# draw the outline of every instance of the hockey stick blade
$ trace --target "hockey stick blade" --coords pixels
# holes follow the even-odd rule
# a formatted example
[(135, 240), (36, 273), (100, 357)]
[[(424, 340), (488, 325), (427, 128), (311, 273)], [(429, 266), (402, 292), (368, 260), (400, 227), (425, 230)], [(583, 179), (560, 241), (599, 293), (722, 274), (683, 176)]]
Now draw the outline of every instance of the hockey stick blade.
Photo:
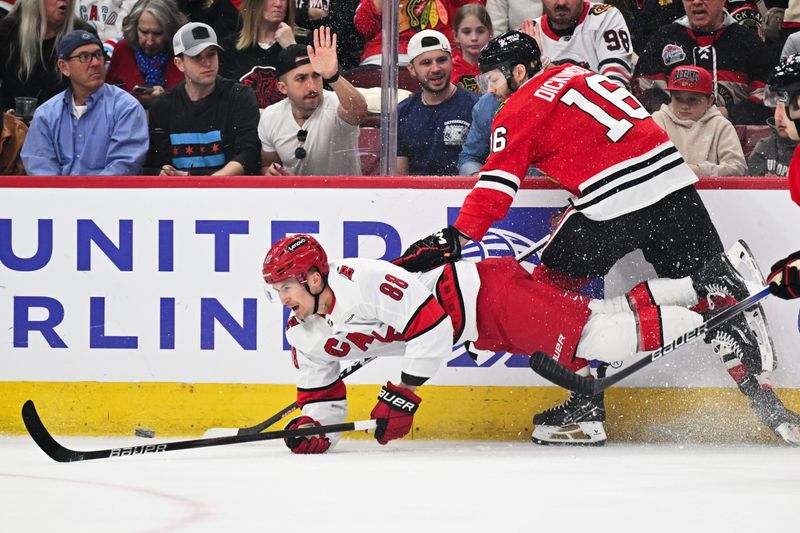
[[(210, 428), (205, 431), (204, 438), (208, 438), (224, 436), (245, 435), (251, 435), (260, 433), (298, 408), (297, 402), (295, 401), (267, 419), (255, 425), (242, 428)], [(371, 357), (366, 359), (357, 361), (340, 372), (339, 379), (344, 379), (367, 364), (375, 360), (377, 357)]]
[(181, 450), (278, 439), (291, 437), (374, 429), (377, 423), (374, 419), (339, 424), (260, 433), (253, 435), (231, 436), (215, 438), (180, 441), (88, 451), (78, 451), (67, 448), (56, 441), (44, 426), (37, 412), (33, 401), (27, 399), (22, 408), (22, 415), (24, 423), (30, 435), (43, 452), (57, 462), (71, 462), (157, 453)]
[(546, 354), (542, 352), (535, 352), (530, 359), (530, 366), (533, 371), (553, 383), (576, 393), (588, 396), (596, 394), (594, 390), (596, 380), (586, 378), (578, 375), (568, 370)]
[(737, 303), (725, 309), (696, 328), (685, 333), (676, 339), (616, 373), (604, 378), (594, 379), (577, 375), (550, 358), (545, 353), (537, 352), (530, 358), (530, 366), (537, 373), (555, 384), (574, 392), (585, 395), (596, 395), (625, 378), (684, 345), (692, 343), (699, 339), (704, 338), (706, 332), (713, 329), (742, 312), (747, 310), (770, 294), (769, 287), (764, 287), (760, 291)]

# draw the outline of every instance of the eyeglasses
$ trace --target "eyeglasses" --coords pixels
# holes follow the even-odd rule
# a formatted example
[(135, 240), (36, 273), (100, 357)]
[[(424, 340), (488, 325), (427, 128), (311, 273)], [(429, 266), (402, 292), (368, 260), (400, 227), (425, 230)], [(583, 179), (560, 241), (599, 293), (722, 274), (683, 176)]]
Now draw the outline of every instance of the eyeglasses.
[(303, 147), (308, 135), (308, 130), (300, 129), (297, 133), (297, 139), (299, 144), (294, 153), (296, 159), (300, 160), (304, 159), (307, 155), (307, 151)]
[(86, 63), (90, 63), (92, 59), (96, 59), (102, 61), (104, 60), (105, 54), (103, 50), (99, 50), (93, 53), (83, 52), (78, 54), (67, 58), (69, 60), (77, 59), (78, 62), (86, 64)]

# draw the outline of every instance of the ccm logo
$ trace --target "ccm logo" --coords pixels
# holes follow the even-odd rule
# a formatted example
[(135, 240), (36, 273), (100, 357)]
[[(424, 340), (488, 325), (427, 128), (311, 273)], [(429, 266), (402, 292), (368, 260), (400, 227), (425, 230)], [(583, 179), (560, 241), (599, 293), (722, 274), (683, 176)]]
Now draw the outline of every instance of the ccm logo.
[(379, 394), (379, 399), (388, 404), (401, 411), (406, 411), (412, 414), (417, 410), (417, 404), (383, 388)]

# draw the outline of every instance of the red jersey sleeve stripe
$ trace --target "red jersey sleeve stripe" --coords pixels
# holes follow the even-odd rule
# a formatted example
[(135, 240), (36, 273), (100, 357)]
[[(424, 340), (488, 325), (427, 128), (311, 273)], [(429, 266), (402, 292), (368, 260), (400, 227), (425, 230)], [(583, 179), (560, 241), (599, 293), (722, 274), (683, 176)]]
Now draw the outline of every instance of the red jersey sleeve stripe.
[(319, 402), (334, 401), (342, 401), (346, 399), (346, 387), (343, 380), (339, 379), (328, 386), (316, 388), (306, 389), (297, 387), (297, 403), (301, 408), (306, 404)]
[(437, 326), (443, 320), (448, 316), (432, 294), (426, 300), (415, 312), (402, 333), (404, 340), (407, 342), (421, 335)]

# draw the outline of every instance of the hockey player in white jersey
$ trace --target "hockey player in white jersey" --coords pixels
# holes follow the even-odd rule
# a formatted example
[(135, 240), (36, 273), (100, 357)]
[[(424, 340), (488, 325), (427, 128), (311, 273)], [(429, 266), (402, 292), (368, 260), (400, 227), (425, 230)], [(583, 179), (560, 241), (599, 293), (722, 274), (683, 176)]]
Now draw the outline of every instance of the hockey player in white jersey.
[(620, 11), (616, 8), (607, 4), (586, 2), (582, 0), (542, 0), (544, 12), (535, 22), (539, 29), (539, 39), (543, 55), (552, 59), (566, 60), (587, 65), (589, 69), (606, 77), (618, 84), (628, 88), (633, 71), (633, 47), (628, 28)]
[[(353, 258), (328, 263), (326, 252), (312, 236), (300, 234), (279, 240), (268, 252), (263, 265), (263, 277), (285, 306), (292, 310), (286, 333), (298, 371), (297, 400), (303, 415), (289, 422), (287, 428), (344, 422), (347, 412), (346, 387), (339, 377), (341, 360), (382, 356), (404, 356), (404, 363), (399, 384), (386, 383), (370, 416), (378, 421), (375, 437), (381, 445), (407, 435), (421, 400), (415, 389), (433, 376), (453, 345), (464, 342), (471, 353), (487, 350), (529, 354), (540, 350), (552, 354), (563, 364), (575, 357), (605, 361), (622, 360), (642, 350), (654, 350), (703, 322), (703, 316), (685, 307), (696, 303), (697, 279), (657, 280), (639, 286), (627, 295), (607, 300), (594, 300), (533, 278), (513, 257), (492, 258), (476, 263), (462, 261), (445, 265), (424, 273), (411, 273), (385, 261)], [(287, 444), (294, 453), (323, 453), (336, 443), (338, 436), (322, 436), (288, 439)], [(607, 439), (602, 421), (576, 421), (586, 444), (602, 444)], [(645, 294), (657, 294), (675, 304), (657, 305)], [(715, 266), (702, 273), (707, 276), (719, 270)], [(793, 434), (800, 445), (800, 433)]]

